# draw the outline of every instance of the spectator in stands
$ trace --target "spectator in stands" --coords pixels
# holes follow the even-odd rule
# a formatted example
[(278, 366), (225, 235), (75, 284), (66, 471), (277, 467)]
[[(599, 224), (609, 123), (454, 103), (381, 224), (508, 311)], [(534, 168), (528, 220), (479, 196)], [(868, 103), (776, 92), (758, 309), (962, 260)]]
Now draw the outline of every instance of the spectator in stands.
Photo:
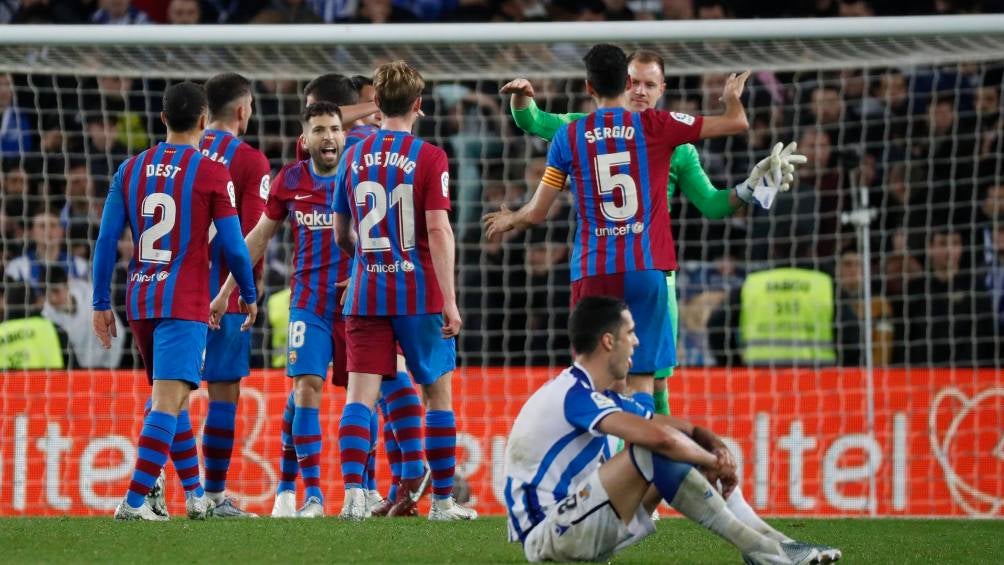
[(170, 0), (167, 11), (167, 23), (174, 25), (190, 25), (199, 24), (202, 19), (202, 14), (200, 4), (198, 0)]
[(1004, 124), (1001, 113), (1000, 86), (992, 84), (988, 84), (974, 89), (973, 105), (978, 123), (978, 130), (980, 133), (979, 146), (980, 158), (986, 158), (991, 157), (999, 153), (999, 141)]
[(150, 17), (143, 11), (131, 6), (130, 0), (99, 0), (99, 8), (91, 17), (91, 22), (98, 24), (127, 25), (145, 24), (150, 23)]
[(89, 170), (94, 177), (102, 180), (109, 181), (118, 167), (128, 156), (128, 149), (117, 138), (119, 119), (118, 114), (92, 113), (86, 116), (86, 139), (84, 152), (87, 157)]
[(94, 180), (89, 173), (85, 162), (79, 161), (71, 164), (66, 174), (66, 202), (60, 214), (60, 220), (66, 230), (73, 232), (79, 229), (86, 233), (99, 225), (102, 208), (102, 202), (95, 197), (95, 185)]
[[(513, 301), (525, 320), (511, 320), (517, 329), (525, 329), (527, 336), (526, 351), (530, 352), (526, 364), (556, 366), (568, 363), (568, 339), (561, 337), (567, 325), (570, 300), (570, 275), (568, 262), (570, 249), (567, 243), (567, 229), (535, 228), (527, 235), (528, 243), (525, 254), (525, 280), (526, 298), (522, 303)], [(520, 285), (516, 284), (514, 288), (519, 289)]]
[(745, 273), (739, 264), (729, 255), (724, 255), (716, 260), (684, 265), (677, 273), (680, 296), (679, 310), (678, 359), (681, 366), (710, 366), (715, 364), (715, 357), (709, 342), (708, 325), (711, 315), (720, 309), (732, 292), (741, 288)]
[(0, 176), (0, 228), (4, 237), (3, 242), (3, 258), (5, 262), (12, 257), (22, 254), (23, 250), (21, 246), (24, 239), (24, 219), (28, 217), (29, 213), (36, 204), (34, 196), (29, 195), (27, 175), (22, 168), (12, 162), (5, 165), (4, 170)]
[[(984, 252), (982, 265), (979, 271), (982, 286), (989, 294), (992, 304), (997, 331), (997, 344), (1004, 344), (1004, 295), (1004, 222), (996, 222), (985, 236), (990, 240), (984, 243), (988, 246)], [(1001, 351), (995, 354), (996, 358), (1000, 359)]]
[(914, 366), (954, 366), (993, 365), (995, 361), (995, 330), (993, 305), (984, 285), (975, 284), (975, 278), (961, 271), (963, 247), (961, 234), (949, 228), (934, 226), (927, 239), (925, 272), (923, 276), (912, 282), (908, 288), (903, 317), (906, 323), (905, 342), (907, 363)]
[(689, 20), (694, 19), (695, 15), (694, 9), (693, 0), (662, 0), (660, 14), (660, 19), (665, 20)]
[(604, 0), (605, 10), (605, 19), (608, 21), (631, 21), (636, 19), (635, 14), (629, 6), (627, 0)]
[(89, 280), (89, 269), (86, 261), (67, 252), (64, 246), (64, 229), (57, 216), (49, 212), (40, 212), (33, 217), (29, 234), (29, 246), (23, 255), (12, 260), (6, 267), (6, 275), (16, 281), (26, 281), (36, 286), (41, 286), (44, 282), (41, 277), (43, 267), (49, 264), (61, 265), (66, 269), (70, 278)]
[[(837, 308), (845, 309), (845, 318), (853, 327), (837, 327), (838, 331), (859, 333), (865, 328), (864, 324), (866, 308), (870, 308), (872, 316), (872, 340), (873, 361), (876, 366), (888, 366), (892, 359), (892, 347), (894, 336), (892, 320), (893, 312), (890, 302), (883, 296), (873, 294), (869, 305), (864, 302), (864, 294), (866, 282), (863, 275), (863, 258), (855, 249), (849, 248), (841, 253), (836, 263), (835, 274)], [(838, 343), (845, 344), (851, 349), (840, 352), (844, 366), (864, 363), (864, 345), (863, 340), (855, 348), (855, 339), (851, 337), (838, 338)]]
[(838, 17), (870, 17), (875, 15), (874, 9), (869, 1), (863, 0), (840, 0), (837, 11)]
[(103, 112), (116, 118), (116, 127), (115, 136), (118, 142), (134, 153), (138, 152), (150, 145), (147, 117), (136, 110), (145, 106), (144, 101), (134, 101), (130, 99), (135, 91), (135, 82), (133, 78), (117, 76), (103, 76), (96, 79), (98, 92), (93, 96), (85, 98), (85, 109), (92, 111), (99, 109)]
[(734, 17), (733, 11), (725, 2), (718, 0), (696, 0), (696, 17), (701, 20), (724, 19), (729, 19)]
[[(123, 340), (119, 339), (113, 340), (110, 350), (103, 348), (92, 330), (93, 309), (91, 303), (93, 288), (89, 281), (83, 280), (70, 280), (64, 267), (54, 265), (42, 270), (45, 282), (45, 301), (41, 311), (43, 316), (54, 323), (67, 335), (71, 351), (78, 367), (85, 368), (118, 368), (122, 356)], [(125, 329), (120, 319), (115, 315), (116, 335), (125, 336)]]
[(350, 20), (350, 23), (364, 24), (371, 23), (375, 24), (388, 23), (411, 23), (416, 21), (415, 16), (408, 10), (402, 7), (396, 5), (390, 0), (360, 0), (359, 8), (356, 17)]
[(322, 23), (322, 19), (315, 11), (308, 0), (271, 0), (266, 7), (262, 10), (252, 19), (252, 23), (284, 24)]
[(64, 369), (72, 364), (72, 356), (69, 351), (67, 336), (52, 322), (41, 316), (42, 296), (28, 285), (9, 282), (3, 285), (3, 317), (0, 323), (0, 370), (23, 369)]
[(0, 160), (22, 156), (33, 148), (32, 137), (33, 126), (26, 111), (16, 105), (13, 76), (7, 73), (0, 73)]

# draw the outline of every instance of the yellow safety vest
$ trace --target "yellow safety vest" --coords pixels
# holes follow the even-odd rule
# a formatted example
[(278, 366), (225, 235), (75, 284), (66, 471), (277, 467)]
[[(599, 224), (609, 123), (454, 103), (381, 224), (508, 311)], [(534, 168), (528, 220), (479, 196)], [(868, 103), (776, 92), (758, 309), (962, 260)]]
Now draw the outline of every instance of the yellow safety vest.
[(286, 366), (286, 354), (291, 290), (287, 288), (271, 295), (266, 303), (268, 317), (271, 333), (271, 368), (282, 368)]
[(833, 282), (829, 275), (817, 271), (789, 268), (757, 272), (747, 277), (741, 290), (740, 341), (745, 362), (749, 364), (785, 363), (802, 364), (833, 364), (836, 360), (833, 323), (834, 317)]
[(0, 323), (0, 369), (64, 369), (64, 364), (62, 348), (56, 328), (52, 322), (40, 316), (29, 317), (31, 318), (11, 320)]

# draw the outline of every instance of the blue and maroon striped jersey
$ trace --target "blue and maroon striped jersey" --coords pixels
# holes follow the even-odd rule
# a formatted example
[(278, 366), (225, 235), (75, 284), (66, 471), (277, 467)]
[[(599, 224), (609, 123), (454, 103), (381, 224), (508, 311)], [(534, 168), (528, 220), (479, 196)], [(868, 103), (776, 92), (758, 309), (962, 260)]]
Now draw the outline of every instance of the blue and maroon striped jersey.
[(442, 312), (443, 298), (432, 262), (425, 216), (426, 210), (450, 210), (448, 162), (445, 151), (406, 132), (381, 130), (347, 150), (339, 166), (334, 212), (351, 217), (358, 236), (344, 313), (350, 315), (380, 316), (411, 315)]
[(349, 148), (353, 145), (378, 132), (380, 128), (372, 125), (358, 125), (348, 131), (345, 136), (345, 149)]
[(327, 319), (334, 319), (339, 307), (337, 283), (349, 278), (350, 260), (335, 243), (331, 208), (335, 187), (335, 176), (323, 177), (316, 175), (310, 161), (306, 160), (285, 166), (276, 176), (272, 183), (265, 210), (266, 217), (279, 222), (287, 217), (293, 230), (294, 243), (293, 266), (290, 283), (291, 291), (290, 307), (308, 310)]
[(160, 143), (125, 162), (116, 173), (110, 191), (121, 191), (126, 217), (133, 233), (134, 251), (129, 268), (126, 295), (127, 312), (129, 320), (169, 318), (206, 322), (209, 308), (208, 235), (212, 221), (237, 214), (234, 204), (234, 188), (226, 168), (205, 157), (194, 146)]
[(548, 155), (548, 171), (544, 183), (555, 184), (547, 179), (569, 179), (576, 206), (577, 226), (570, 265), (572, 281), (591, 276), (645, 270), (674, 270), (676, 266), (675, 248), (671, 232), (666, 189), (671, 156), (675, 146), (699, 140), (702, 117), (652, 110), (636, 114), (619, 108), (604, 108), (562, 127), (555, 134)]
[[(229, 132), (220, 130), (205, 130), (200, 145), (203, 155), (227, 167), (235, 187), (235, 202), (238, 212), (242, 232), (245, 236), (254, 228), (263, 212), (268, 195), (270, 182), (270, 166), (266, 156)], [(210, 244), (210, 298), (214, 298), (230, 273), (226, 265), (222, 243), (211, 237)], [(237, 293), (231, 293), (227, 313), (239, 313)], [(256, 278), (260, 276), (263, 262), (259, 261), (255, 268)]]

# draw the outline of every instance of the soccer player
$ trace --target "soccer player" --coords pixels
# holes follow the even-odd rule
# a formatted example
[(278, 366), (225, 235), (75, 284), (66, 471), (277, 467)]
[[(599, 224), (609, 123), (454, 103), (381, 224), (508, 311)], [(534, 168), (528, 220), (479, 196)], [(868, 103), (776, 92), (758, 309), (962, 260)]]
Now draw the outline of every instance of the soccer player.
[[(716, 189), (703, 169), (696, 148), (691, 144), (682, 144), (673, 151), (668, 176), (667, 201), (670, 202), (678, 186), (686, 198), (691, 201), (707, 219), (724, 219), (753, 201), (753, 190), (764, 176), (769, 160), (759, 161), (746, 181), (731, 189)], [(585, 117), (583, 113), (555, 114), (542, 111), (536, 106), (532, 84), (527, 79), (515, 79), (502, 87), (501, 92), (512, 94), (511, 107), (515, 124), (528, 133), (550, 142), (559, 128), (563, 125)], [(641, 50), (631, 54), (628, 59), (628, 90), (625, 108), (633, 112), (642, 112), (655, 107), (665, 92), (664, 60), (657, 52)], [(673, 374), (674, 367), (670, 366), (656, 371), (654, 375), (654, 404), (656, 413), (669, 415), (669, 408), (666, 378)], [(666, 275), (669, 314), (674, 340), (678, 333), (678, 314), (675, 271), (668, 271)], [(785, 178), (793, 176), (794, 164), (804, 163), (804, 156), (790, 154), (796, 147), (791, 143), (781, 165)]]
[[(306, 107), (301, 117), (304, 132), (301, 138), (311, 159), (286, 165), (277, 175), (271, 187), (264, 213), (246, 239), (251, 259), (258, 262), (264, 254), (268, 242), (277, 232), (282, 222), (288, 218), (294, 233), (294, 252), (287, 348), (287, 375), (295, 380), (284, 414), (281, 476), (272, 513), (273, 517), (320, 517), (324, 515), (324, 497), (320, 487), (322, 438), (319, 417), (323, 385), (333, 360), (332, 383), (341, 386), (346, 385), (344, 334), (346, 328), (338, 307), (344, 288), (337, 284), (349, 278), (349, 263), (332, 238), (331, 204), (334, 192), (334, 174), (345, 145), (339, 106), (328, 102), (317, 102)], [(210, 325), (216, 327), (235, 284), (229, 276), (211, 306)], [(295, 486), (296, 474), (301, 473), (306, 487), (304, 504), (297, 512)]]
[(584, 58), (587, 71), (586, 89), (596, 102), (599, 110), (583, 118), (560, 127), (554, 134), (545, 175), (528, 205), (513, 213), (507, 209), (485, 215), (486, 233), (489, 238), (512, 229), (523, 229), (540, 223), (569, 178), (574, 198), (578, 225), (571, 259), (572, 303), (592, 295), (623, 296), (638, 323), (640, 344), (633, 362), (631, 386), (637, 401), (654, 412), (653, 375), (675, 365), (675, 345), (670, 323), (668, 290), (663, 273), (677, 269), (665, 188), (669, 180), (669, 156), (677, 146), (706, 138), (739, 133), (749, 128), (740, 97), (748, 73), (730, 76), (723, 94), (726, 110), (723, 116), (705, 117), (651, 110), (635, 114), (624, 109), (628, 74), (628, 59), (620, 48), (602, 43), (593, 47)]
[[(220, 320), (220, 329), (208, 333), (204, 379), (207, 383), (209, 403), (203, 434), (202, 448), (205, 471), (205, 491), (216, 505), (214, 517), (251, 517), (256, 516), (237, 507), (233, 500), (225, 496), (226, 478), (233, 450), (235, 421), (241, 379), (250, 374), (250, 332), (240, 332), (242, 318), (236, 296), (232, 296), (226, 313)], [(239, 74), (225, 73), (210, 78), (205, 84), (210, 121), (201, 141), (201, 148), (204, 155), (228, 168), (235, 185), (235, 195), (242, 233), (246, 236), (257, 223), (263, 212), (270, 186), (270, 164), (261, 152), (238, 138), (246, 132), (252, 113), (252, 86), (250, 81)], [(229, 274), (219, 241), (214, 238), (210, 246), (210, 298), (214, 297)], [(260, 261), (255, 266), (256, 281), (261, 279), (262, 265)]]
[[(94, 331), (106, 349), (116, 333), (110, 302), (110, 283), (116, 261), (118, 240), (128, 220), (133, 235), (134, 255), (130, 264), (126, 296), (128, 319), (152, 386), (152, 404), (141, 431), (135, 469), (126, 498), (115, 511), (115, 519), (167, 520), (155, 513), (145, 499), (174, 447), (180, 414), (187, 413), (190, 392), (200, 384), (206, 342), (208, 303), (209, 229), (214, 224), (226, 260), (237, 279), (248, 314), (241, 329), (246, 331), (257, 315), (255, 282), (235, 209), (234, 188), (226, 168), (201, 154), (197, 147), (208, 119), (205, 89), (188, 81), (170, 86), (164, 93), (162, 119), (168, 130), (166, 141), (124, 162), (116, 172), (105, 203), (94, 256)], [(198, 491), (186, 491), (186, 506), (190, 518), (204, 518), (213, 513), (213, 501)]]
[[(710, 431), (679, 418), (655, 414), (633, 400), (610, 390), (626, 380), (638, 342), (635, 322), (626, 304), (612, 297), (590, 296), (579, 301), (569, 319), (570, 340), (575, 353), (575, 363), (537, 390), (525, 403), (514, 422), (506, 448), (504, 497), (507, 505), (509, 541), (522, 543), (527, 561), (608, 560), (611, 555), (639, 542), (656, 530), (650, 514), (660, 501), (666, 500), (674, 509), (738, 547), (747, 563), (802, 564), (834, 561), (840, 557), (839, 549), (796, 542), (770, 527), (743, 504), (750, 517), (741, 520), (711, 484), (720, 481), (726, 496), (737, 483), (735, 462), (721, 439)], [(622, 437), (630, 447), (610, 458), (608, 436)]]
[[(475, 511), (456, 505), (452, 497), (456, 444), (456, 427), (452, 404), (452, 373), (455, 367), (455, 338), (462, 324), (456, 301), (454, 281), (455, 242), (448, 215), (450, 207), (448, 166), (445, 151), (410, 135), (419, 114), (424, 81), (419, 73), (402, 61), (380, 65), (374, 76), (375, 99), (383, 116), (383, 129), (349, 149), (339, 167), (334, 205), (336, 241), (355, 257), (345, 305), (349, 379), (347, 398), (339, 429), (343, 474), (348, 475), (365, 464), (365, 453), (344, 447), (364, 444), (383, 377), (396, 374), (395, 345), (400, 345), (413, 379), (423, 387), (427, 411), (425, 449), (431, 470), (433, 499), (429, 520), (475, 519)], [(423, 491), (413, 478), (403, 477), (389, 516), (411, 514)], [(347, 477), (343, 518), (365, 518), (364, 488)]]

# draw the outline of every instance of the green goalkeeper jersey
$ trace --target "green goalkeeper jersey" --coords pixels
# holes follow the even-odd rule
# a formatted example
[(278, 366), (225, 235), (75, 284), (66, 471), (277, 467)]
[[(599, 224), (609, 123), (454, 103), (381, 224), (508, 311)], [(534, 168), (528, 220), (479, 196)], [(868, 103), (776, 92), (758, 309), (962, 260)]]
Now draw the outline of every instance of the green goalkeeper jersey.
[[(703, 216), (712, 219), (720, 219), (731, 215), (734, 211), (730, 203), (730, 189), (719, 190), (715, 188), (701, 166), (696, 148), (689, 143), (677, 147), (672, 154), (667, 189), (669, 199), (671, 199), (678, 185), (689, 201), (695, 204)], [(581, 113), (555, 114), (540, 110), (532, 99), (529, 106), (524, 109), (511, 108), (516, 125), (525, 132), (550, 141), (561, 126), (586, 116)]]

